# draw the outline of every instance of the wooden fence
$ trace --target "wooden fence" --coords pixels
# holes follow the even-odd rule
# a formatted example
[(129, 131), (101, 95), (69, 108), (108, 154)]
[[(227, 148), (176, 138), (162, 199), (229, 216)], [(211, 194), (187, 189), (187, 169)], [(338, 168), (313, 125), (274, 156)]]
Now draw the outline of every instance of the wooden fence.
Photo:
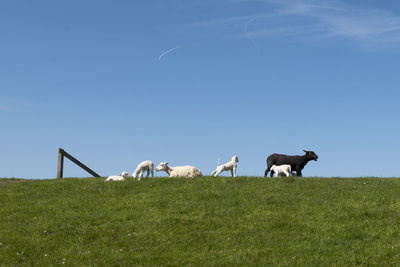
[(63, 178), (64, 156), (65, 157), (67, 158), (77, 165), (89, 173), (94, 177), (101, 177), (97, 173), (92, 170), (75, 158), (65, 151), (64, 149), (60, 148), (59, 147), (58, 155), (58, 159), (57, 178), (61, 179), (62, 178)]

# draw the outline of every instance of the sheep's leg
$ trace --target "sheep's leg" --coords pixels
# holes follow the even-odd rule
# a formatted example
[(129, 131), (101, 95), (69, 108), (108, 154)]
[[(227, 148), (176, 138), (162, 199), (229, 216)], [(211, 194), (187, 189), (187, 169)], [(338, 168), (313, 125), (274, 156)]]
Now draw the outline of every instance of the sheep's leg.
[(233, 169), (230, 170), (232, 177), (236, 177), (234, 175), (234, 173)]
[(215, 176), (216, 172), (216, 170), (215, 170), (209, 175), (211, 176)]
[(214, 176), (218, 176), (222, 171), (223, 170), (217, 170), (216, 169), (215, 174)]
[(288, 178), (290, 176), (288, 171), (286, 170), (283, 171)]
[(268, 167), (265, 172), (264, 177), (267, 177), (268, 175), (269, 170), (270, 172), (270, 168)]
[(301, 170), (296, 170), (297, 175), (298, 177), (302, 177), (302, 175)]
[(150, 170), (148, 168), (147, 170), (147, 174), (146, 178), (148, 178), (150, 174)]
[(232, 173), (233, 173), (233, 177), (236, 177), (236, 167), (234, 167)]
[(151, 169), (151, 176), (154, 177), (154, 171), (155, 170)]
[(271, 169), (270, 175), (271, 179), (273, 177), (274, 173), (273, 169), (272, 171)]

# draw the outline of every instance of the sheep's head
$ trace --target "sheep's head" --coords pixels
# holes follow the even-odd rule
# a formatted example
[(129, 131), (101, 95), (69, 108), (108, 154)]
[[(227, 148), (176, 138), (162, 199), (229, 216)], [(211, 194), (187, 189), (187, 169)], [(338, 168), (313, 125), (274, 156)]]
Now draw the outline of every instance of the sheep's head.
[(312, 151), (302, 150), (305, 152), (308, 159), (311, 160), (317, 161), (318, 159), (318, 157), (316, 153)]
[(123, 172), (118, 175), (121, 176), (125, 178), (128, 176), (128, 172)]
[(237, 162), (239, 162), (238, 155), (237, 157), (236, 155), (232, 157), (232, 161)]
[(167, 171), (169, 169), (168, 162), (162, 162), (156, 167), (156, 171)]

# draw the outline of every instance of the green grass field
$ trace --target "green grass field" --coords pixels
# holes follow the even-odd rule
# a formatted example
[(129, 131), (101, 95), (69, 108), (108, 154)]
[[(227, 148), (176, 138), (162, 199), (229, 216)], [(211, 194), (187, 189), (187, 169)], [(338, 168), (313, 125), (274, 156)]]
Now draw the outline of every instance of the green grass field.
[(221, 177), (215, 178), (205, 177), (196, 179), (174, 178), (161, 178), (143, 179), (139, 182), (131, 180), (124, 182), (104, 183), (102, 178), (49, 180), (30, 182), (21, 182), (17, 180), (0, 179), (0, 266), (152, 266), (156, 265), (175, 266), (260, 266), (271, 265), (294, 266), (357, 266), (361, 265), (382, 266), (400, 266), (400, 179), (360, 178), (356, 179), (296, 178), (265, 178), (247, 177), (231, 178)]

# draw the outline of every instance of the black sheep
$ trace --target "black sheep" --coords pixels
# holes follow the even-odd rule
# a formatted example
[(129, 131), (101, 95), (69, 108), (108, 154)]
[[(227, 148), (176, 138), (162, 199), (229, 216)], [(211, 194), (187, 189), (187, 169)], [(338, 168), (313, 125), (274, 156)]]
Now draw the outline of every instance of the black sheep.
[[(310, 160), (314, 160), (317, 161), (318, 157), (316, 153), (312, 151), (309, 151), (303, 150), (306, 154), (302, 156), (292, 156), (280, 154), (271, 154), (267, 159), (267, 169), (266, 169), (264, 177), (267, 177), (268, 173), (273, 165), (279, 166), (280, 165), (286, 164), (291, 166), (292, 171), (296, 171), (297, 175), (297, 176), (301, 177), (302, 175), (301, 171), (304, 167)], [(273, 177), (274, 172), (271, 169), (271, 173), (270, 176)]]

